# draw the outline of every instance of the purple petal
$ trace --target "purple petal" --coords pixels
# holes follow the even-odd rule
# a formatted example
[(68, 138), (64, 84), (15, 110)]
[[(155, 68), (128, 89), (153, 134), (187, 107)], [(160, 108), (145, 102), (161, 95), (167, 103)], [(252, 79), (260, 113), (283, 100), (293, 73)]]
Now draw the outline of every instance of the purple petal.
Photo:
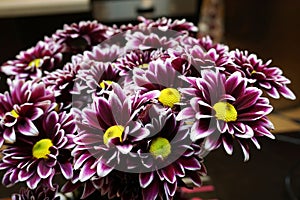
[(157, 198), (159, 190), (159, 185), (157, 180), (155, 179), (154, 178), (152, 182), (146, 189), (145, 187), (142, 191), (143, 197), (143, 199), (151, 200), (155, 200)]
[(37, 168), (37, 172), (40, 177), (40, 178), (44, 179), (48, 177), (52, 172), (52, 168), (49, 168), (45, 163), (45, 161), (41, 160), (38, 165)]
[(90, 153), (86, 153), (81, 155), (80, 154), (79, 158), (75, 159), (74, 169), (76, 170), (80, 168), (84, 163), (86, 160), (92, 156)]
[(171, 165), (167, 166), (169, 167), (165, 167), (167, 168), (165, 169), (160, 170), (162, 171), (162, 174), (164, 177), (168, 182), (173, 184), (176, 180), (176, 175), (174, 169), (175, 168)]
[(132, 150), (133, 146), (134, 145), (128, 144), (123, 144), (121, 145), (117, 145), (116, 148), (123, 154), (127, 154)]
[(139, 178), (140, 186), (143, 188), (147, 188), (151, 182), (152, 182), (154, 178), (154, 173), (152, 172), (148, 172), (150, 173), (140, 173)]
[(243, 134), (237, 133), (235, 135), (236, 137), (243, 138), (252, 138), (254, 136), (254, 132), (252, 128), (250, 126), (246, 125), (245, 124), (245, 128), (246, 128), (244, 133)]
[(68, 181), (62, 186), (61, 191), (61, 192), (65, 193), (72, 192), (81, 186), (82, 184), (81, 182), (73, 183), (70, 181)]
[(97, 164), (97, 175), (101, 177), (104, 177), (110, 173), (113, 169), (114, 168), (106, 165), (101, 161)]
[(16, 137), (15, 130), (14, 128), (6, 128), (3, 133), (3, 137), (6, 142), (9, 143), (14, 143), (16, 141)]
[(4, 138), (0, 137), (0, 149), (2, 147), (4, 142)]
[(235, 90), (239, 84), (241, 82), (242, 78), (239, 74), (240, 73), (235, 73), (233, 74), (226, 80), (225, 87), (227, 89), (227, 93), (230, 94), (232, 94), (233, 90)]
[[(124, 119), (127, 119), (128, 121), (130, 113), (128, 113), (128, 109), (125, 109), (125, 112), (124, 114), (122, 108), (123, 110), (123, 106), (122, 103), (116, 94), (113, 93), (110, 95), (109, 102), (111, 110), (112, 113), (115, 120), (116, 120), (116, 124), (125, 124)], [(124, 117), (124, 115), (127, 115), (127, 117)]]
[(185, 108), (179, 112), (176, 118), (177, 121), (180, 121), (184, 119), (190, 119), (195, 117), (195, 111), (190, 107), (186, 107), (188, 108)]
[(85, 199), (89, 196), (94, 192), (95, 192), (96, 189), (95, 188), (91, 182), (86, 182), (84, 185), (84, 189), (83, 191), (80, 199)]
[(245, 142), (243, 142), (239, 140), (238, 141), (242, 149), (244, 156), (244, 161), (248, 161), (250, 157), (249, 152), (249, 145)]
[(262, 93), (262, 91), (256, 88), (248, 88), (248, 89), (245, 93), (245, 94), (239, 97), (236, 102), (237, 108), (238, 110), (242, 110), (247, 108), (255, 104)]
[(88, 180), (95, 174), (96, 174), (96, 169), (91, 169), (91, 167), (94, 163), (94, 160), (93, 159), (89, 159), (91, 160), (88, 160), (82, 168), (79, 175), (79, 178), (81, 182), (84, 182)]
[(288, 99), (295, 100), (296, 98), (295, 94), (287, 87), (285, 86), (278, 88), (279, 93), (284, 96), (284, 97)]
[(201, 186), (202, 182), (200, 175), (200, 173), (196, 172), (194, 173), (189, 173), (188, 177), (191, 178), (192, 181), (194, 185), (198, 186), (199, 188)]
[(265, 81), (266, 82), (259, 82), (259, 84), (262, 88), (267, 89), (271, 89), (271, 87), (272, 87), (270, 83)]
[(9, 178), (11, 183), (15, 184), (16, 183), (19, 181), (18, 178), (19, 170), (16, 169), (11, 171), (13, 172), (11, 173)]
[(260, 145), (255, 137), (252, 137), (251, 140), (256, 147), (257, 149), (261, 149)]
[(268, 95), (275, 99), (279, 99), (280, 97), (279, 93), (275, 87), (270, 88), (272, 89), (266, 91)]
[(4, 174), (2, 180), (2, 184), (7, 187), (9, 187), (13, 185), (10, 181), (10, 177), (9, 179), (11, 172), (9, 174), (8, 172)]
[[(112, 113), (111, 107), (109, 103), (106, 99), (102, 98), (98, 98), (98, 100), (96, 100), (96, 104), (97, 114), (99, 115), (97, 118), (100, 125), (103, 129), (106, 129), (116, 124), (115, 120), (114, 119), (114, 114), (118, 114), (116, 113)], [(91, 116), (94, 117), (96, 116)]]
[(44, 130), (49, 130), (50, 126), (52, 130), (57, 123), (59, 118), (59, 117), (57, 113), (58, 112), (53, 111), (49, 113), (48, 112), (46, 119), (47, 120), (44, 120), (43, 126)]
[(227, 154), (232, 155), (233, 151), (232, 139), (228, 139), (232, 136), (227, 136), (229, 137), (222, 137), (222, 142), (225, 150)]
[(36, 120), (37, 119), (44, 113), (42, 109), (40, 108), (34, 108), (33, 110), (32, 108), (32, 113), (30, 113), (30, 119), (32, 120)]
[(180, 163), (179, 164), (183, 166), (183, 168), (190, 170), (194, 170), (192, 171), (196, 170), (201, 169), (201, 165), (199, 161), (195, 158), (191, 157), (193, 158), (184, 159), (180, 159)]
[(221, 133), (218, 131), (216, 131), (216, 132), (206, 137), (204, 141), (204, 147), (205, 149), (211, 151), (209, 150), (213, 150), (217, 148), (218, 148), (218, 147), (220, 144), (220, 140), (219, 140)]
[(193, 125), (191, 129), (191, 133), (190, 137), (192, 141), (195, 141), (199, 139), (204, 138), (208, 136), (214, 132), (215, 130), (215, 128), (213, 127), (209, 127), (206, 125), (206, 121), (205, 123), (203, 123), (200, 121), (196, 121)]
[(41, 179), (39, 176), (40, 175), (34, 174), (31, 178), (26, 181), (27, 186), (31, 189), (32, 189), (32, 190), (36, 188)]
[(33, 176), (34, 172), (35, 171), (31, 170), (28, 171), (24, 169), (25, 170), (20, 170), (20, 172), (18, 176), (19, 181), (23, 182), (24, 181), (25, 181), (32, 176)]
[(32, 121), (26, 118), (25, 118), (23, 122), (24, 123), (19, 123), (18, 126), (18, 131), (22, 134), (28, 136), (37, 136), (39, 134), (38, 130), (34, 124), (33, 125)]
[(71, 179), (73, 175), (73, 171), (72, 164), (68, 162), (64, 163), (58, 163), (60, 168), (63, 175), (66, 179)]
[(169, 182), (164, 182), (164, 189), (165, 191), (168, 195), (165, 196), (169, 196), (173, 197), (175, 194), (177, 187), (177, 182), (176, 182), (172, 184), (168, 183)]

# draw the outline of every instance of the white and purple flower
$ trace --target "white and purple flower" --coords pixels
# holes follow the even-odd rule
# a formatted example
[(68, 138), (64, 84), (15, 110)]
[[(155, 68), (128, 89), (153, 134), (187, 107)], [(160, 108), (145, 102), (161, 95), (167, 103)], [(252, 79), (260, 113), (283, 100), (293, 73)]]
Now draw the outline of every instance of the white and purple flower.
[[(228, 154), (232, 154), (233, 150), (233, 139), (238, 140), (244, 149), (245, 141), (257, 144), (256, 136), (266, 136), (273, 139), (275, 138), (270, 132), (273, 127), (272, 123), (265, 117), (274, 109), (270, 104), (268, 99), (262, 96), (262, 91), (254, 87), (247, 86), (247, 79), (242, 77), (240, 73), (236, 72), (227, 77), (223, 74), (210, 70), (203, 74), (203, 78), (186, 77), (185, 80), (191, 84), (191, 88), (182, 89), (186, 94), (191, 95), (191, 99), (186, 108), (181, 111), (177, 117), (178, 120), (189, 119), (194, 120), (191, 130), (191, 138), (194, 142), (200, 139), (204, 139), (204, 148), (211, 150), (215, 149), (222, 145)], [(249, 160), (249, 151), (244, 151), (245, 160)]]
[(35, 124), (38, 131), (38, 136), (18, 136), (14, 144), (9, 144), (3, 152), (3, 157), (0, 163), (0, 170), (5, 170), (2, 182), (5, 186), (11, 186), (24, 181), (30, 189), (35, 189), (40, 183), (48, 187), (53, 188), (53, 177), (57, 174), (62, 174), (64, 178), (71, 179), (73, 175), (72, 159), (71, 154), (71, 150), (74, 146), (73, 140), (75, 136), (76, 128), (74, 120), (72, 115), (65, 112), (58, 113), (53, 109), (56, 105), (52, 105), (50, 110), (38, 119)]
[(54, 96), (50, 91), (46, 89), (44, 83), (36, 83), (32, 81), (26, 81), (21, 79), (12, 81), (9, 78), (8, 81), (10, 88), (10, 92), (6, 91), (4, 94), (0, 94), (0, 120), (1, 126), (3, 130), (3, 139), (8, 143), (14, 143), (18, 135), (35, 136), (39, 133), (38, 129), (33, 122), (39, 118), (50, 106), (53, 101), (54, 103)]

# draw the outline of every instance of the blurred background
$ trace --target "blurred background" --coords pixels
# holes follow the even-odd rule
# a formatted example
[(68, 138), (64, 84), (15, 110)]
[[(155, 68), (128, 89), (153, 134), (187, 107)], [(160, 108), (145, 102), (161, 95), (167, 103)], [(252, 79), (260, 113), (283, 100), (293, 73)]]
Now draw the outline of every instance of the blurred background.
[[(45, 36), (49, 36), (64, 25), (83, 20), (97, 20), (109, 25), (135, 22), (138, 15), (143, 15), (150, 18), (155, 18), (163, 16), (175, 18), (184, 18), (197, 24), (203, 34), (207, 33), (212, 35), (216, 40), (226, 44), (232, 49), (247, 49), (250, 53), (255, 53), (266, 62), (270, 59), (274, 60), (272, 64), (281, 68), (286, 76), (292, 80), (290, 87), (295, 93), (298, 99), (294, 101), (284, 100), (271, 100), (276, 109), (272, 118), (277, 129), (277, 140), (260, 140), (262, 148), (260, 151), (256, 150), (252, 152), (250, 161), (243, 163), (242, 153), (238, 150), (230, 157), (221, 149), (211, 153), (206, 157), (206, 163), (209, 175), (212, 179), (218, 199), (228, 200), (273, 199), (271, 200), (299, 199), (300, 194), (300, 169), (299, 164), (300, 156), (299, 138), (300, 106), (300, 57), (299, 53), (300, 19), (300, 0), (294, 0), (253, 0), (249, 1), (241, 0), (118, 0), (0, 0), (0, 64), (9, 59), (13, 59), (21, 50), (25, 50), (33, 46)], [(291, 187), (287, 187), (286, 181), (290, 174), (292, 178)], [(0, 197), (5, 196), (6, 190), (0, 186)], [(289, 189), (296, 192), (293, 197)]]

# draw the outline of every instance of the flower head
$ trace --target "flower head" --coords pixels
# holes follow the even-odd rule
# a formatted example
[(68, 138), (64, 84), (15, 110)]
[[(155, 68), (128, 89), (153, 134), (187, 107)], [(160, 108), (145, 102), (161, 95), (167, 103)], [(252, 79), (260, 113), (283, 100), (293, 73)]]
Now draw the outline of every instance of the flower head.
[(21, 188), (19, 192), (20, 193), (14, 193), (12, 196), (12, 200), (46, 200), (44, 199), (51, 200), (59, 200), (61, 199), (59, 195), (58, 194), (58, 185), (55, 185), (54, 189), (42, 186), (38, 186), (37, 188), (32, 190), (28, 188)]
[(25, 51), (21, 51), (19, 55), (17, 55), (15, 60), (12, 60), (5, 62), (1, 68), (1, 71), (10, 76), (11, 75), (15, 76), (21, 79), (32, 79), (41, 78), (45, 71), (51, 71), (58, 67), (61, 62), (63, 57), (61, 52), (62, 46), (58, 44), (51, 42), (47, 43), (42, 41), (39, 41), (36, 46), (29, 49)]
[(234, 64), (242, 74), (242, 75), (250, 80), (253, 86), (260, 88), (266, 91), (267, 94), (272, 97), (278, 99), (281, 95), (288, 99), (292, 99), (292, 100), (296, 98), (292, 91), (286, 85), (290, 84), (290, 80), (286, 78), (283, 74), (282, 70), (277, 67), (270, 67), (271, 60), (265, 63), (254, 54), (250, 54), (246, 51), (241, 51), (237, 50), (230, 52), (233, 54)]
[(7, 146), (7, 147), (3, 152), (3, 158), (0, 163), (0, 170), (6, 170), (3, 177), (2, 183), (7, 186), (13, 185), (19, 182), (25, 182), (30, 189), (34, 189), (38, 186), (39, 182), (48, 187), (53, 188), (52, 182), (55, 174), (61, 173), (66, 179), (70, 179), (73, 175), (71, 151), (74, 145), (73, 142), (74, 134), (76, 130), (72, 115), (62, 112), (58, 114), (56, 111), (48, 110), (36, 123), (39, 133), (37, 136), (21, 136), (17, 137), (16, 142)]
[(57, 31), (53, 34), (52, 38), (56, 43), (63, 44), (64, 48), (63, 52), (80, 53), (86, 50), (91, 50), (92, 46), (96, 45), (107, 39), (116, 33), (118, 31), (95, 21), (82, 21), (78, 23), (74, 23), (70, 25), (65, 25), (63, 29)]
[(17, 80), (11, 81), (8, 78), (10, 87), (10, 92), (6, 91), (4, 94), (0, 94), (0, 114), (1, 126), (3, 130), (3, 137), (6, 142), (11, 143), (15, 142), (17, 134), (25, 135), (30, 136), (34, 136), (38, 135), (38, 130), (36, 126), (33, 122), (39, 118), (50, 106), (53, 101), (54, 103), (54, 96), (50, 91), (46, 89), (44, 83), (36, 83), (32, 81)]
[[(272, 107), (269, 103), (268, 99), (262, 97), (262, 91), (254, 87), (247, 86), (247, 79), (243, 78), (240, 73), (236, 72), (228, 77), (217, 72), (210, 71), (205, 73), (202, 78), (185, 78), (193, 86), (184, 91), (192, 96), (187, 108), (184, 108), (177, 117), (178, 120), (187, 119), (194, 119), (195, 121), (191, 129), (191, 137), (193, 141), (205, 138), (204, 147), (210, 150), (215, 149), (222, 144), (228, 154), (232, 154), (233, 148), (233, 139), (245, 142), (256, 142), (255, 137), (260, 136), (275, 137), (269, 132), (273, 127), (271, 122), (265, 117), (272, 111)], [(246, 161), (249, 157), (249, 151), (244, 151)]]
[(137, 153), (142, 162), (142, 166), (139, 166), (140, 171), (139, 176), (139, 181), (143, 196), (144, 199), (172, 199), (177, 189), (181, 184), (182, 178), (191, 179), (195, 185), (201, 186), (200, 176), (203, 176), (206, 172), (205, 168), (197, 154), (197, 148), (194, 148), (190, 139), (188, 127), (183, 125), (183, 122), (176, 121), (174, 113), (169, 109), (160, 108), (154, 105), (153, 109), (148, 110), (151, 120), (146, 126), (149, 130), (150, 134), (148, 138), (146, 138), (144, 145), (140, 145)]
[[(80, 169), (79, 180), (83, 182), (95, 176), (103, 177), (110, 173), (116, 166), (123, 167), (125, 171), (130, 169), (130, 163), (127, 162), (126, 155), (131, 151), (134, 146), (135, 142), (142, 140), (148, 136), (149, 132), (135, 116), (136, 110), (132, 110), (134, 106), (137, 105), (131, 96), (126, 96), (117, 83), (112, 83), (113, 90), (109, 92), (108, 100), (103, 96), (93, 98), (95, 99), (91, 106), (83, 110), (83, 121), (78, 123), (79, 129), (79, 134), (74, 141), (76, 145), (72, 153), (74, 157), (75, 164), (74, 166), (75, 170)], [(153, 96), (153, 94), (149, 94), (149, 96)], [(124, 155), (126, 159), (122, 159)]]
[(161, 104), (167, 107), (173, 108), (177, 105), (179, 105), (182, 99), (182, 95), (180, 91), (179, 92), (180, 88), (185, 87), (186, 83), (179, 78), (180, 74), (177, 70), (173, 68), (172, 59), (156, 59), (158, 60), (151, 61), (147, 70), (144, 70), (136, 67), (133, 71), (133, 79), (135, 84), (139, 87), (141, 91), (145, 92), (150, 91), (159, 91), (160, 95), (159, 94), (158, 100)]

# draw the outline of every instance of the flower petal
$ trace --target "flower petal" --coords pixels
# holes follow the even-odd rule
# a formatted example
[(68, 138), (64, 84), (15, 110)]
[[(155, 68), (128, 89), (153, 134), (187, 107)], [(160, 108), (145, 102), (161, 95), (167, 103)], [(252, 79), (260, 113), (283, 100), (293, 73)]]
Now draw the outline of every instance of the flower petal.
[(139, 182), (141, 187), (143, 188), (147, 188), (152, 181), (153, 181), (154, 177), (154, 172), (149, 172), (147, 173), (140, 173), (139, 176)]
[(24, 119), (23, 123), (18, 123), (18, 127), (17, 127), (19, 132), (24, 135), (29, 136), (37, 136), (39, 134), (38, 130), (31, 120), (27, 119)]

